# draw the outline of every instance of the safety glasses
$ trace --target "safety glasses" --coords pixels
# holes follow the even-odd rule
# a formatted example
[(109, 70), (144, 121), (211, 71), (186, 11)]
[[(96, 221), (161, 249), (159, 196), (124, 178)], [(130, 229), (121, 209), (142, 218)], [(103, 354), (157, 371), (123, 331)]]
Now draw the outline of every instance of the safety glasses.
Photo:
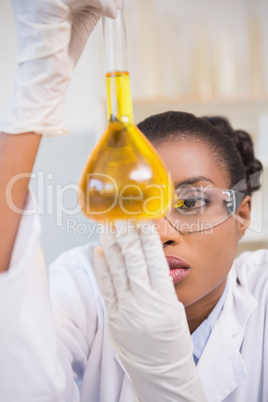
[(209, 187), (181, 187), (176, 190), (174, 196), (174, 201), (173, 206), (166, 216), (166, 218), (174, 228), (181, 232), (187, 233), (198, 232), (211, 229), (213, 227), (223, 222), (236, 212), (245, 195), (244, 193), (236, 191)]

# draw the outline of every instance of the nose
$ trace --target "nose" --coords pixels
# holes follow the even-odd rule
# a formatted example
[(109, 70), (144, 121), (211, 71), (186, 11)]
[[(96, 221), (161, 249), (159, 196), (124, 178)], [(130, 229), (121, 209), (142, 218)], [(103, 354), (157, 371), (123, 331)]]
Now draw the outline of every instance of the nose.
[(168, 246), (174, 246), (180, 244), (182, 239), (182, 234), (174, 228), (166, 218), (160, 218), (158, 222), (158, 232), (164, 249)]

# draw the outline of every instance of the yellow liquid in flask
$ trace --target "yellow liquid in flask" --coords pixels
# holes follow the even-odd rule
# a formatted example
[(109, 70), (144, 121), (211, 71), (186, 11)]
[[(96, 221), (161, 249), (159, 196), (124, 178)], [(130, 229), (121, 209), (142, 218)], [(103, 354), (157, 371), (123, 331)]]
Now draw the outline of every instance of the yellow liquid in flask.
[(88, 159), (81, 178), (80, 185), (82, 191), (79, 198), (81, 209), (88, 218), (98, 221), (113, 221), (119, 219), (133, 219), (137, 220), (156, 219), (164, 216), (170, 207), (173, 188), (171, 180), (160, 158), (151, 144), (137, 127), (133, 123), (129, 76), (128, 72), (119, 72), (106, 73), (107, 95), (107, 104), (109, 120), (108, 127)]

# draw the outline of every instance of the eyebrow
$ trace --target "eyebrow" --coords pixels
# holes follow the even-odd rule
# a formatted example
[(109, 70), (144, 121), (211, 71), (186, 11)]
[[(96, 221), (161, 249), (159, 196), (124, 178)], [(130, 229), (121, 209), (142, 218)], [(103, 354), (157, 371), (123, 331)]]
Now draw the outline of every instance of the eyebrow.
[(203, 182), (204, 181), (209, 182), (215, 185), (215, 183), (209, 178), (202, 176), (196, 176), (177, 182), (176, 181), (174, 185), (175, 189), (176, 189), (182, 186), (185, 186), (195, 184), (199, 182)]

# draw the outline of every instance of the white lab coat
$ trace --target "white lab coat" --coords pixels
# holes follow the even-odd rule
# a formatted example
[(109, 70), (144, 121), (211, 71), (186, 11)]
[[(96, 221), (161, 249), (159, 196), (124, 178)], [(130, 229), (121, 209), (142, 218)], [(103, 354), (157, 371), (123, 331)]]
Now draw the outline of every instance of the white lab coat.
[[(79, 247), (62, 254), (50, 267), (50, 290), (52, 309), (50, 305), (45, 267), (39, 240), (40, 226), (36, 215), (22, 217), (9, 271), (0, 276), (0, 291), (1, 297), (0, 312), (1, 322), (0, 345), (0, 402), (78, 402), (133, 402), (137, 400), (132, 383), (111, 344), (107, 333), (105, 305), (95, 279), (92, 263), (94, 244), (89, 244), (84, 247)], [(209, 402), (268, 402), (268, 251), (262, 250), (254, 253), (246, 253), (236, 260), (229, 275), (227, 296), (223, 310), (216, 323), (198, 364), (198, 370)], [(32, 208), (30, 195), (25, 208)]]

